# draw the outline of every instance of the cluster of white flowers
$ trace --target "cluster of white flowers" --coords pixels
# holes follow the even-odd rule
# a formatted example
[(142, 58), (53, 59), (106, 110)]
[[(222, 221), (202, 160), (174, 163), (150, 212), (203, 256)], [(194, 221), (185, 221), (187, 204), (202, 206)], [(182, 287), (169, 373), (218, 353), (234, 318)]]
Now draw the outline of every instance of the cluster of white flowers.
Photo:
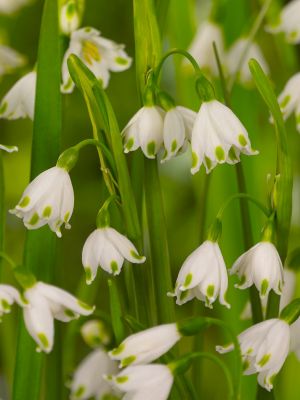
[(31, 287), (27, 288), (21, 296), (17, 289), (9, 285), (0, 284), (0, 317), (5, 313), (10, 312), (12, 304), (16, 301), (23, 309), (24, 322), (28, 332), (37, 344), (37, 351), (43, 351), (48, 353), (53, 349), (54, 335), (54, 319), (64, 322), (68, 322), (79, 317), (81, 315), (87, 316), (94, 312), (94, 308), (82, 302), (64, 290), (54, 286), (41, 282), (35, 282)]
[(203, 163), (208, 174), (217, 164), (227, 163), (232, 164), (239, 162), (241, 153), (248, 155), (253, 155), (259, 153), (252, 149), (248, 134), (244, 126), (231, 110), (226, 106), (214, 99), (209, 101), (203, 102), (198, 113), (183, 107), (175, 107), (165, 113), (159, 106), (145, 106), (138, 111), (123, 130), (125, 152), (133, 151), (140, 147), (147, 158), (154, 158), (157, 153), (164, 150), (163, 162), (176, 155), (180, 149), (184, 151), (187, 147), (187, 143), (191, 142), (192, 156), (192, 165), (191, 172), (195, 174)]
[(241, 38), (234, 42), (227, 52), (225, 49), (223, 34), (221, 27), (217, 23), (207, 20), (208, 21), (201, 22), (198, 30), (188, 50), (204, 71), (208, 71), (212, 76), (219, 76), (216, 59), (213, 49), (213, 43), (215, 43), (221, 61), (226, 74), (230, 76), (237, 74), (238, 81), (242, 84), (248, 86), (253, 81), (248, 66), (248, 62), (251, 58), (255, 58), (262, 67), (265, 73), (269, 73), (269, 67), (260, 48), (257, 43), (250, 41), (247, 37)]

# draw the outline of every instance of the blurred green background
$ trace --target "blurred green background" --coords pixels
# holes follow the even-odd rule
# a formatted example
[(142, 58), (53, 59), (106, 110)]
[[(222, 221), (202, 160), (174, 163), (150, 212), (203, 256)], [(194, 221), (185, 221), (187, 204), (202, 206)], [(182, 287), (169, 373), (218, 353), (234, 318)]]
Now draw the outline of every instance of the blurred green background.
[[(201, 220), (202, 199), (200, 195), (205, 178), (203, 171), (192, 177), (190, 173), (190, 154), (185, 154), (160, 167), (162, 187), (167, 221), (169, 246), (174, 283), (180, 267), (187, 255), (199, 245), (200, 233), (203, 228)], [(86, 237), (95, 228), (95, 216), (103, 200), (103, 185), (96, 152), (90, 148), (82, 152), (79, 162), (71, 174), (75, 195), (75, 209), (71, 220), (72, 230), (64, 232), (59, 242), (59, 254), (57, 266), (57, 282), (63, 288), (75, 294), (85, 278), (81, 262), (81, 250)], [(248, 192), (265, 203), (267, 194), (267, 175), (275, 172), (276, 149), (273, 130), (268, 121), (268, 112), (256, 90), (235, 85), (231, 102), (235, 112), (247, 127), (253, 146), (261, 152), (255, 157), (241, 157), (246, 176)], [(19, 152), (11, 155), (4, 154), (6, 197), (6, 210), (14, 207), (29, 180), (32, 122), (28, 119), (15, 121), (0, 121), (0, 143), (19, 145)], [(134, 47), (132, 5), (130, 0), (88, 0), (82, 26), (92, 26), (100, 30), (103, 36), (124, 44), (129, 55), (134, 57)], [(28, 58), (27, 71), (35, 66), (43, 1), (36, 1), (13, 16), (0, 16), (0, 34), (3, 41), (10, 45)], [(187, 49), (199, 24), (206, 18), (211, 2), (202, 0), (171, 0), (163, 37), (164, 48), (178, 47)], [(276, 94), (280, 92), (288, 78), (298, 70), (300, 57), (299, 46), (286, 45), (281, 35), (274, 37), (261, 28), (257, 39), (269, 64)], [(220, 21), (224, 29), (227, 47), (243, 34), (247, 34), (263, 2), (258, 0), (223, 0)], [(121, 128), (139, 107), (134, 66), (124, 73), (112, 74), (107, 93), (113, 105)], [(83, 100), (76, 89), (72, 95), (63, 95), (63, 135), (61, 149), (65, 148), (91, 136), (91, 127)], [(17, 312), (16, 307), (0, 326), (0, 398), (9, 398), (15, 357)], [(229, 195), (237, 191), (235, 171), (231, 165), (218, 166), (211, 174), (204, 226), (205, 230), (223, 202)], [(197, 111), (199, 104), (190, 78), (178, 58), (165, 64), (163, 86), (173, 94), (179, 103)], [(213, 312), (205, 310), (203, 305), (190, 303), (176, 309), (178, 318), (193, 314), (196, 308), (198, 313), (219, 316), (230, 323), (237, 334), (247, 326), (247, 322), (240, 321), (239, 316), (246, 302), (247, 294), (233, 288), (234, 279), (230, 278), (230, 289), (228, 297), (232, 307), (229, 311), (217, 305)], [(289, 146), (293, 159), (294, 179), (294, 203), (290, 249), (299, 245), (300, 217), (300, 165), (299, 161), (300, 137), (296, 131), (294, 117), (287, 122)], [(243, 251), (243, 246), (239, 206), (236, 202), (225, 215), (221, 246), (228, 268)], [(300, 396), (300, 361), (291, 353), (275, 385), (276, 398), (284, 400), (298, 400)], [(226, 399), (226, 383), (214, 365), (204, 361), (200, 379), (203, 399)], [(22, 260), (25, 232), (22, 222), (7, 212), (5, 247), (8, 254), (19, 264)], [(75, 340), (73, 344), (75, 350), (71, 356), (65, 357), (64, 346), (67, 328), (65, 324), (58, 323), (56, 327), (57, 342), (61, 333), (65, 380), (75, 366), (89, 350), (78, 334), (78, 323), (74, 324)], [(88, 301), (93, 298), (100, 309), (108, 312), (108, 294), (105, 273), (99, 273), (96, 282), (83, 293)], [(214, 352), (214, 346), (225, 341), (221, 333), (212, 329), (203, 335), (204, 348)], [(4, 76), (0, 83), (0, 98), (4, 95), (16, 80), (25, 73), (25, 69), (14, 74)], [(254, 399), (256, 377), (244, 377), (242, 400)], [(258, 240), (264, 221), (262, 215), (251, 207), (253, 237)], [(8, 267), (1, 270), (1, 282), (16, 284)], [(191, 342), (187, 341), (180, 345), (183, 352), (190, 347)], [(274, 11), (282, 2), (274, 0), (270, 12)], [(67, 45), (67, 38), (62, 38), (62, 49)], [(230, 356), (225, 356), (227, 360), (232, 361)], [(147, 268), (138, 265), (133, 268)], [(68, 391), (63, 394), (68, 399)]]

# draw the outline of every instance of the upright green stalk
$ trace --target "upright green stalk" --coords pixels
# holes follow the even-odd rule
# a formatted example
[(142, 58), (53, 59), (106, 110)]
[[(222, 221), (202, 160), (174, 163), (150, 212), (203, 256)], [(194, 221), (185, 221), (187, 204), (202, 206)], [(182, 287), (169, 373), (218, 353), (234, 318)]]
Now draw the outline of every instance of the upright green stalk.
[[(61, 110), (60, 77), (61, 62), (59, 32), (58, 27), (58, 5), (56, 0), (45, 0), (40, 35), (38, 54), (36, 96), (33, 132), (31, 172), (31, 179), (44, 170), (54, 165), (58, 157), (61, 131)], [(40, 393), (42, 368), (44, 357), (35, 351), (35, 343), (28, 334), (20, 316), (18, 340), (15, 367), (13, 391), (13, 400), (39, 400)], [(56, 257), (56, 239), (54, 234), (46, 227), (35, 231), (28, 231), (26, 240), (24, 256), (24, 263), (27, 269), (33, 272), (39, 280), (48, 281), (53, 280)], [(60, 389), (60, 383), (51, 382)], [(57, 392), (55, 399), (60, 399)]]
[[(174, 320), (174, 303), (166, 296), (171, 287), (171, 274), (167, 238), (167, 234), (159, 176), (157, 162), (156, 160), (145, 160), (145, 200), (146, 206), (152, 267), (157, 304), (158, 320), (159, 323), (166, 322)], [(157, 20), (152, 0), (133, 0), (134, 14), (134, 25), (137, 79), (141, 97), (145, 86), (145, 77), (149, 69), (154, 69), (158, 64), (161, 53), (161, 44)]]

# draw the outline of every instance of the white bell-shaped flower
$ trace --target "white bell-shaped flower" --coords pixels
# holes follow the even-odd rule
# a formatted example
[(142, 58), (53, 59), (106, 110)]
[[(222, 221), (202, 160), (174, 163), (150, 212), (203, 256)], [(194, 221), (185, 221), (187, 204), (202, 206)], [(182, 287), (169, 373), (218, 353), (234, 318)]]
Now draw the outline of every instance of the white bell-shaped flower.
[[(244, 374), (249, 375), (258, 372), (258, 381), (260, 385), (269, 391), (273, 388), (273, 380), (282, 367), (289, 352), (290, 340), (290, 327), (288, 323), (280, 319), (273, 318), (254, 325), (244, 331), (238, 336), (244, 368)], [(232, 344), (224, 347), (217, 345), (216, 350), (220, 353), (226, 353), (234, 349)]]
[(172, 108), (165, 113), (163, 124), (163, 140), (164, 144), (165, 152), (162, 162), (166, 161), (173, 157), (181, 150), (186, 147), (186, 142), (191, 140), (191, 134), (192, 130), (197, 114), (193, 111), (185, 107), (177, 106)]
[(20, 118), (30, 117), (28, 118), (33, 119), (34, 113), (35, 96), (36, 86), (36, 72), (34, 71), (27, 74), (17, 81), (14, 85), (5, 96), (2, 100), (0, 106), (0, 118), (4, 118), (12, 120)]
[(11, 311), (11, 307), (13, 304), (15, 302), (21, 306), (24, 306), (24, 302), (21, 297), (17, 289), (16, 289), (12, 286), (4, 284), (0, 284), (0, 320), (1, 322), (1, 317), (5, 314), (10, 312)]
[[(238, 72), (237, 78), (241, 84), (248, 85), (252, 83), (253, 79), (249, 68), (248, 63), (250, 59), (256, 59), (259, 63), (265, 73), (268, 74), (269, 72), (269, 67), (258, 44), (254, 42), (249, 43), (249, 40), (246, 38), (241, 38), (236, 41), (229, 50), (226, 59), (226, 66), (229, 74), (233, 75)], [(239, 64), (243, 57), (243, 61), (241, 65)]]
[(104, 350), (99, 348), (91, 352), (88, 356), (83, 359), (77, 368), (73, 376), (70, 388), (71, 390), (71, 399), (84, 400), (92, 398), (99, 399), (112, 398), (108, 396), (115, 394), (115, 392), (112, 387), (103, 377), (105, 375), (112, 375), (118, 373), (118, 368), (116, 362), (112, 361)]
[(205, 306), (212, 308), (212, 305), (219, 296), (219, 303), (229, 308), (231, 308), (225, 298), (228, 285), (228, 277), (225, 263), (218, 244), (210, 240), (207, 240), (194, 251), (190, 254), (183, 264), (179, 272), (175, 287), (174, 293), (169, 293), (167, 295), (176, 296), (176, 303), (181, 305), (191, 300), (195, 297), (200, 300), (205, 302)]
[(63, 83), (61, 88), (63, 93), (71, 93), (74, 88), (74, 84), (70, 76), (67, 63), (68, 57), (72, 54), (77, 55), (95, 75), (97, 79), (101, 80), (102, 84), (105, 89), (108, 85), (110, 76), (110, 72), (120, 72), (128, 69), (131, 65), (131, 59), (124, 50), (124, 45), (116, 43), (108, 39), (101, 37), (99, 31), (90, 27), (85, 27), (71, 33), (70, 44), (64, 56), (62, 67), (62, 75)]
[(9, 211), (18, 217), (23, 219), (24, 225), (29, 229), (36, 229), (48, 224), (51, 230), (56, 233), (58, 237), (61, 237), (60, 227), (64, 223), (66, 228), (70, 228), (69, 221), (73, 213), (74, 201), (74, 192), (69, 174), (65, 169), (55, 166), (43, 172), (32, 181), (25, 190), (19, 202), (14, 209)]
[(293, 0), (284, 6), (282, 9), (278, 19), (275, 23), (266, 27), (266, 30), (271, 33), (276, 33), (283, 32), (288, 43), (296, 44), (300, 43), (300, 0)]
[(62, 32), (67, 35), (79, 28), (80, 23), (80, 19), (78, 11), (77, 1), (75, 0), (67, 0), (62, 6), (60, 10), (60, 27)]
[(24, 6), (31, 3), (33, 1), (31, 0), (0, 0), (0, 14), (12, 14), (16, 12)]
[(283, 286), (283, 268), (281, 260), (276, 248), (271, 242), (263, 241), (258, 243), (247, 251), (236, 260), (230, 271), (231, 274), (237, 274), (242, 281), (234, 286), (242, 289), (246, 289), (254, 284), (259, 292), (261, 298), (267, 297), (272, 288), (278, 295), (281, 295)]
[(132, 117), (122, 132), (124, 139), (124, 152), (127, 153), (135, 150), (140, 147), (147, 158), (153, 159), (157, 153), (161, 150), (163, 142), (164, 118), (164, 111), (159, 107), (154, 105), (152, 106), (144, 106)]
[(221, 60), (223, 59), (224, 51), (224, 40), (222, 31), (219, 25), (213, 22), (209, 21), (201, 22), (201, 23), (193, 40), (188, 50), (188, 51), (195, 59), (203, 70), (207, 70), (210, 74), (214, 76), (218, 76), (218, 69), (216, 60), (213, 48), (213, 44), (215, 41), (217, 48)]
[(284, 119), (287, 119), (293, 112), (295, 113), (297, 129), (300, 134), (300, 73), (297, 73), (289, 79), (280, 95), (279, 94), (278, 100)]
[(240, 152), (250, 156), (259, 153), (252, 149), (248, 134), (244, 126), (232, 111), (226, 106), (216, 100), (203, 102), (197, 115), (192, 132), (191, 144), (192, 150), (192, 174), (198, 172), (203, 163), (208, 174), (217, 164), (227, 163), (232, 164), (239, 162)]
[(42, 282), (38, 282), (24, 292), (24, 296), (29, 304), (23, 309), (24, 317), (24, 321), (28, 332), (36, 342), (38, 346), (37, 350), (48, 353), (52, 350), (54, 339), (54, 319), (64, 322), (68, 322), (79, 317), (81, 315), (89, 315), (94, 311), (94, 307), (91, 307), (77, 299), (66, 291), (54, 286)]
[(93, 347), (97, 347), (101, 344), (108, 345), (111, 341), (111, 333), (104, 322), (100, 320), (94, 320), (94, 319), (88, 321), (81, 326), (80, 332), (82, 337), (86, 344), (93, 348)]
[[(23, 66), (26, 62), (26, 60), (24, 56), (23, 56), (15, 50), (5, 45), (1, 44), (0, 45), (0, 77), (15, 70), (15, 69)], [(1, 11), (1, 0), (0, 1), (0, 13)]]
[(0, 150), (3, 150), (10, 153), (18, 151), (18, 147), (16, 146), (9, 146), (0, 144)]
[(173, 381), (174, 379), (171, 371), (166, 365), (158, 364), (148, 364), (150, 365), (132, 366), (125, 369), (116, 376), (112, 376), (110, 375), (106, 376), (107, 381), (112, 384), (112, 386), (121, 391), (126, 393), (123, 399), (138, 400), (167, 400), (172, 387)]
[(97, 272), (99, 266), (108, 273), (118, 275), (121, 271), (122, 266), (125, 259), (132, 263), (143, 263), (146, 258), (139, 255), (137, 250), (131, 241), (114, 229), (107, 226), (108, 227), (98, 228), (92, 232), (87, 239), (84, 245), (82, 253), (82, 261), (86, 274), (86, 279), (88, 284), (92, 283), (96, 276)]
[(156, 326), (131, 335), (124, 340), (116, 349), (112, 350), (109, 354), (112, 359), (120, 361), (120, 367), (131, 365), (147, 364), (160, 357), (171, 349), (181, 337), (176, 324), (173, 323)]

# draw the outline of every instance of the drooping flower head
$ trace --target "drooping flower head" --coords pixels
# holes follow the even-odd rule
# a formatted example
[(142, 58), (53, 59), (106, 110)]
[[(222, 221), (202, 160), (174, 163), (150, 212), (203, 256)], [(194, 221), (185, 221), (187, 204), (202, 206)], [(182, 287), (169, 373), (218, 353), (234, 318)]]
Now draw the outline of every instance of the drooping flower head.
[[(26, 61), (25, 57), (20, 54), (15, 50), (5, 45), (1, 44), (0, 45), (0, 77), (15, 70), (15, 69), (23, 66), (24, 65)], [(0, 1), (0, 13), (1, 11), (1, 0)]]
[[(244, 374), (247, 375), (258, 373), (258, 383), (267, 390), (270, 391), (273, 387), (273, 380), (282, 367), (289, 352), (290, 338), (290, 328), (288, 323), (283, 320), (277, 318), (273, 318), (254, 325), (244, 331), (238, 336), (244, 367)], [(219, 353), (226, 353), (233, 350), (233, 345), (223, 347), (218, 345), (216, 348)]]
[(163, 141), (164, 117), (165, 112), (159, 106), (153, 105), (149, 105), (141, 108), (131, 119), (122, 131), (122, 135), (124, 138), (124, 152), (126, 153), (141, 148), (145, 156), (150, 159), (154, 159), (156, 155), (162, 148)]
[(117, 363), (111, 360), (105, 350), (99, 348), (94, 350), (83, 359), (77, 368), (73, 376), (72, 382), (70, 387), (71, 391), (71, 399), (84, 400), (92, 398), (99, 399), (104, 399), (115, 394), (116, 392), (108, 382), (102, 377), (105, 375), (112, 375), (117, 373), (118, 371)]
[(70, 228), (69, 221), (73, 213), (74, 201), (74, 193), (69, 173), (63, 168), (56, 166), (43, 172), (32, 181), (25, 190), (19, 202), (14, 209), (9, 211), (18, 217), (23, 219), (24, 225), (29, 229), (36, 229), (48, 224), (51, 230), (56, 233), (58, 237), (62, 237), (60, 229), (63, 223), (66, 228)]
[[(265, 73), (268, 74), (269, 72), (269, 68), (264, 56), (260, 48), (257, 43), (253, 42), (249, 42), (249, 38), (241, 38), (236, 41), (229, 50), (226, 59), (226, 66), (229, 74), (233, 76), (236, 72), (238, 73), (237, 77), (239, 82), (247, 86), (251, 84), (253, 80), (248, 64), (249, 60), (253, 59), (257, 60)], [(239, 65), (240, 61), (243, 57), (243, 61), (241, 65)]]
[(297, 73), (289, 79), (280, 95), (279, 94), (278, 100), (284, 119), (287, 119), (293, 112), (295, 113), (297, 130), (300, 134), (300, 73)]
[(195, 298), (205, 302), (205, 305), (211, 308), (213, 303), (219, 298), (220, 303), (229, 308), (230, 306), (225, 298), (228, 285), (228, 279), (226, 267), (222, 254), (219, 247), (218, 243), (210, 240), (206, 240), (195, 250), (188, 257), (183, 264), (179, 272), (176, 283), (174, 293), (168, 293), (172, 296), (176, 296), (176, 303), (181, 305)]
[(79, 27), (81, 19), (80, 16), (80, 12), (79, 8), (82, 1), (74, 0), (66, 0), (62, 5), (60, 11), (60, 27), (62, 32), (67, 35), (74, 31)]
[(33, 119), (34, 113), (35, 95), (36, 89), (36, 72), (32, 71), (24, 76), (19, 80), (15, 84), (9, 91), (2, 100), (0, 106), (0, 118), (4, 118), (12, 120), (29, 117), (31, 119)]
[(101, 80), (102, 84), (105, 89), (108, 85), (110, 76), (110, 72), (120, 72), (128, 69), (131, 65), (131, 59), (124, 50), (124, 45), (118, 44), (108, 39), (101, 37), (99, 31), (90, 27), (86, 27), (72, 32), (71, 35), (69, 47), (64, 56), (62, 68), (62, 77), (63, 81), (62, 88), (62, 93), (71, 93), (75, 87), (69, 73), (67, 63), (68, 57), (72, 54), (77, 55), (88, 67), (95, 75), (97, 79)]
[(24, 306), (24, 302), (21, 297), (17, 289), (16, 289), (12, 286), (4, 284), (0, 284), (0, 322), (3, 315), (8, 313), (11, 311), (11, 307), (13, 304), (15, 302), (21, 306)]
[(111, 333), (105, 323), (101, 320), (96, 319), (98, 320), (93, 319), (88, 321), (83, 324), (80, 330), (80, 332), (86, 344), (93, 348), (93, 347), (97, 347), (101, 344), (108, 345), (111, 341)]
[(208, 174), (217, 164), (227, 163), (234, 164), (240, 161), (240, 153), (248, 155), (256, 155), (258, 152), (252, 149), (248, 134), (244, 126), (232, 111), (226, 106), (214, 99), (203, 102), (197, 115), (192, 132), (191, 144), (192, 150), (192, 174), (198, 172), (203, 163)]
[(112, 384), (112, 386), (121, 391), (126, 393), (124, 399), (139, 400), (139, 399), (148, 400), (167, 400), (173, 384), (174, 377), (169, 367), (161, 364), (151, 364), (147, 365), (133, 366), (128, 367), (114, 377), (110, 375), (106, 376), (107, 381)]
[(281, 11), (279, 17), (277, 21), (271, 25), (267, 25), (266, 29), (268, 32), (275, 33), (284, 32), (287, 43), (298, 44), (300, 41), (300, 0), (293, 0), (284, 6)]
[(237, 274), (241, 280), (241, 283), (234, 285), (242, 290), (248, 288), (254, 284), (259, 292), (262, 299), (266, 297), (267, 298), (271, 289), (273, 289), (276, 294), (281, 295), (283, 286), (283, 268), (281, 260), (276, 247), (271, 243), (267, 241), (263, 241), (258, 243), (238, 258), (233, 265), (230, 271), (231, 274)]
[(25, 324), (28, 331), (38, 346), (37, 350), (48, 353), (52, 350), (54, 339), (54, 319), (64, 322), (68, 322), (79, 317), (81, 315), (90, 315), (94, 310), (94, 308), (89, 306), (67, 292), (57, 287), (41, 282), (36, 282), (33, 286), (25, 290), (24, 296), (28, 302), (28, 306), (24, 307), (23, 311)]
[(181, 335), (175, 323), (170, 323), (157, 326), (145, 330), (131, 335), (124, 340), (118, 347), (109, 353), (111, 359), (120, 361), (120, 367), (124, 367), (130, 365), (146, 364), (151, 362), (162, 356), (165, 353), (170, 350), (181, 337)]
[(213, 22), (209, 21), (205, 21), (200, 23), (199, 27), (195, 36), (188, 50), (189, 53), (193, 56), (200, 66), (204, 71), (208, 71), (212, 76), (218, 76), (218, 69), (213, 49), (213, 43), (215, 42), (221, 60), (223, 59), (224, 49), (224, 43), (223, 34), (220, 26)]

